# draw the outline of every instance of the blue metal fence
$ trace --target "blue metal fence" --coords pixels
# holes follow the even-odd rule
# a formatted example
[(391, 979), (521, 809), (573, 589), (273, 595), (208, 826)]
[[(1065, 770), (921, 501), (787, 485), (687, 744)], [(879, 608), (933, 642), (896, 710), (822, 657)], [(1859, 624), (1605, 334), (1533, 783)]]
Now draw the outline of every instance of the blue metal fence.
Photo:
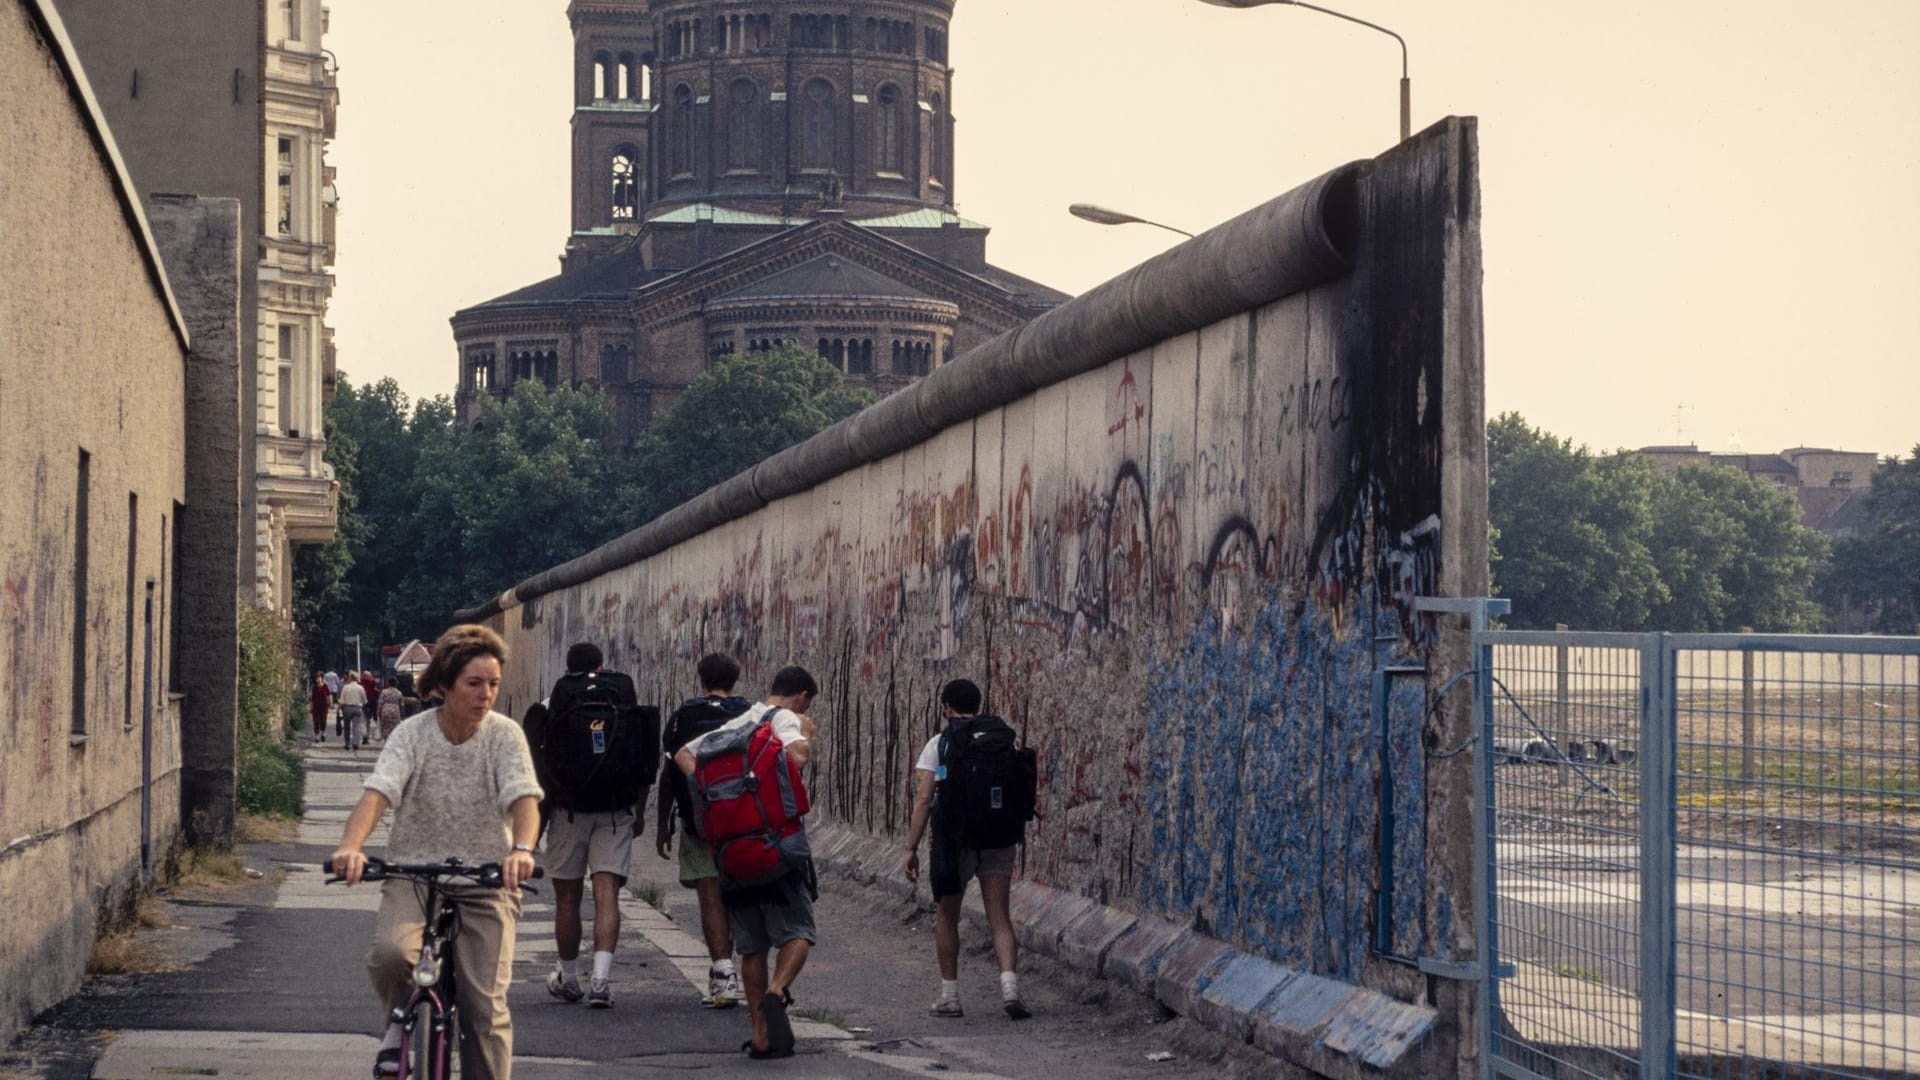
[(1480, 753), (1477, 823), (1487, 901), (1481, 913), (1486, 1011), (1479, 1038), (1485, 1075), (1523, 1078), (1890, 1077), (1920, 1073), (1920, 638), (1482, 631), (1475, 635)]

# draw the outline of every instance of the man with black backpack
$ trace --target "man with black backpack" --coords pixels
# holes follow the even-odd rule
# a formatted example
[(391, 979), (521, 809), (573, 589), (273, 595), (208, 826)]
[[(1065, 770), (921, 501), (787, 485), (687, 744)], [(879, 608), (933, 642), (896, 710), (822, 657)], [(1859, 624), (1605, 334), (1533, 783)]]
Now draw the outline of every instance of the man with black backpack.
[[(730, 1008), (741, 1001), (740, 981), (732, 961), (732, 939), (713, 852), (700, 833), (687, 776), (678, 769), (669, 769), (659, 791), (655, 849), (662, 859), (674, 859), (673, 842), (676, 820), (682, 835), (678, 857), (678, 877), (683, 886), (696, 891), (702, 931), (710, 956), (708, 987), (701, 1003), (710, 1008)], [(682, 747), (747, 712), (753, 703), (733, 693), (741, 671), (738, 663), (726, 654), (712, 653), (699, 659), (696, 669), (703, 695), (688, 700), (670, 715), (662, 734), (662, 750), (669, 758)]]
[[(630, 676), (603, 670), (604, 658), (598, 646), (585, 642), (572, 645), (567, 654), (568, 673), (557, 682), (543, 709), (529, 710), (527, 732), (540, 780), (549, 797), (545, 836), (547, 871), (552, 879), (558, 961), (546, 984), (550, 994), (570, 1004), (585, 999), (590, 1007), (611, 1008), (610, 971), (620, 928), (619, 893), (628, 878), (633, 839), (644, 831), (643, 811), (658, 765), (658, 709), (640, 706)], [(584, 881), (591, 873), (595, 908), (593, 962), (587, 988), (583, 991), (578, 975)]]
[(1019, 747), (1013, 729), (1001, 718), (981, 715), (982, 693), (972, 681), (955, 678), (944, 686), (939, 697), (947, 726), (926, 743), (914, 767), (917, 786), (903, 871), (910, 880), (917, 881), (920, 869), (919, 846), (930, 822), (933, 826), (929, 878), (936, 905), (935, 940), (942, 990), (928, 1012), (937, 1017), (962, 1017), (958, 978), (959, 922), (966, 883), (977, 876), (999, 966), (1002, 1008), (1013, 1021), (1032, 1015), (1018, 995), (1017, 946), (1010, 915), (1010, 886), (1026, 821), (1034, 815), (1037, 774), (1034, 751)]

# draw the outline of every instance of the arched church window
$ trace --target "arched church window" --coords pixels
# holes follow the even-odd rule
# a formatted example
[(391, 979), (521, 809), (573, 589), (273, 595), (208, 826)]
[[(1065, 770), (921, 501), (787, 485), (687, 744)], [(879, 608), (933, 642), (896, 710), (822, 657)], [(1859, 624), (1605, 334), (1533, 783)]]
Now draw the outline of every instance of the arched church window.
[(936, 93), (930, 96), (929, 178), (944, 183), (947, 171), (946, 136), (947, 128), (943, 100), (940, 94)]
[(593, 67), (593, 97), (595, 101), (604, 101), (608, 98), (611, 75), (611, 61), (608, 55), (603, 52), (595, 56)]
[(739, 79), (730, 86), (727, 126), (727, 167), (729, 171), (753, 171), (757, 166), (755, 113), (758, 106), (758, 94), (756, 86), (751, 80)]
[(885, 174), (904, 175), (904, 146), (901, 95), (897, 87), (890, 84), (880, 88), (876, 98), (877, 111), (876, 126), (876, 171)]
[(671, 129), (671, 167), (674, 175), (690, 175), (692, 171), (693, 151), (693, 92), (687, 84), (681, 84), (674, 89)]
[(637, 154), (631, 147), (621, 147), (615, 151), (611, 163), (611, 218), (616, 221), (631, 221), (636, 217), (638, 201)]
[(803, 169), (827, 171), (834, 167), (836, 160), (834, 98), (834, 88), (824, 80), (817, 79), (807, 83), (804, 89), (803, 146), (801, 165)]

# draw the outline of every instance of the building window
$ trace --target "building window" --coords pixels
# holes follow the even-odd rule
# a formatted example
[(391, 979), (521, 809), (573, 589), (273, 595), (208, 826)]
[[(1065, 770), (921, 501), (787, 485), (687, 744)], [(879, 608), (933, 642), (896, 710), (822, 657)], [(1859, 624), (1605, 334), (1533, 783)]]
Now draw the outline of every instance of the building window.
[(630, 53), (624, 53), (619, 56), (616, 71), (617, 87), (615, 87), (617, 99), (623, 101), (632, 100), (634, 91), (633, 86), (634, 81), (632, 67), (633, 59)]
[(636, 217), (638, 198), (636, 168), (637, 155), (631, 147), (620, 147), (614, 154), (611, 165), (611, 218), (616, 221), (631, 221)]
[(1839, 488), (1851, 488), (1853, 476), (1851, 470), (1840, 470), (1834, 472), (1830, 480), (1830, 487)]
[(729, 332), (709, 335), (708, 355), (712, 360), (719, 360), (731, 356), (735, 353), (736, 347), (733, 333)]
[(834, 92), (832, 86), (825, 81), (816, 79), (806, 84), (803, 97), (803, 148), (801, 165), (804, 170), (827, 171), (832, 169), (836, 160), (835, 145), (835, 119), (833, 102)]
[(672, 155), (671, 166), (674, 176), (686, 176), (692, 174), (693, 146), (693, 92), (689, 86), (681, 83), (674, 92), (671, 139)]
[(593, 99), (597, 102), (605, 101), (608, 97), (612, 77), (610, 72), (611, 60), (607, 53), (597, 53), (594, 59), (593, 74), (594, 81), (593, 92)]
[(467, 386), (474, 391), (485, 392), (492, 388), (494, 354), (491, 349), (473, 349), (467, 353)]
[(295, 139), (280, 136), (277, 140), (277, 181), (276, 218), (278, 235), (293, 236), (295, 219), (294, 174)]
[(941, 95), (934, 93), (930, 98), (929, 174), (929, 178), (938, 182), (944, 182), (947, 168), (946, 141), (946, 119)]
[(626, 384), (629, 377), (629, 345), (603, 345), (601, 353), (601, 381), (603, 386), (618, 386)]
[(302, 40), (302, 6), (300, 0), (285, 0), (284, 9), (287, 23), (286, 40), (297, 42)]
[(947, 32), (943, 27), (928, 26), (925, 32), (925, 54), (927, 59), (938, 63), (945, 64), (948, 58), (947, 43)]
[(298, 353), (298, 329), (294, 324), (283, 324), (278, 325), (278, 371), (277, 394), (278, 425), (282, 433), (290, 437), (298, 437), (296, 414), (294, 406), (294, 374)]
[(900, 175), (904, 173), (904, 146), (901, 95), (897, 87), (889, 84), (880, 88), (876, 101), (876, 171), (882, 174)]
[(727, 129), (727, 167), (729, 171), (754, 171), (757, 167), (755, 118), (758, 105), (758, 92), (754, 82), (743, 79), (735, 82), (730, 86)]
[(71, 707), (70, 730), (73, 735), (83, 736), (87, 733), (86, 712), (86, 697), (92, 674), (88, 656), (89, 531), (90, 521), (90, 452), (80, 448), (78, 458), (74, 533), (73, 574), (73, 617), (71, 637)]

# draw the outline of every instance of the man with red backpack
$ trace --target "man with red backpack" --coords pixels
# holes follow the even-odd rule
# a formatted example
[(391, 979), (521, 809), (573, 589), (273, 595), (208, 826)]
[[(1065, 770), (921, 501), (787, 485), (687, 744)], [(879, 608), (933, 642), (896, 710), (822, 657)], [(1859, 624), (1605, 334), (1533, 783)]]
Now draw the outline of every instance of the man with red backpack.
[[(545, 837), (547, 869), (553, 883), (557, 964), (546, 983), (550, 994), (570, 1004), (584, 999), (591, 1008), (611, 1008), (610, 973), (620, 928), (619, 893), (629, 875), (633, 839), (644, 831), (643, 812), (658, 762), (658, 709), (640, 706), (630, 676), (603, 670), (604, 658), (599, 647), (585, 642), (572, 645), (567, 654), (568, 673), (558, 680), (543, 709), (530, 710), (525, 724), (539, 779), (548, 796)], [(594, 900), (593, 962), (587, 988), (582, 990), (578, 969), (582, 930), (581, 910), (585, 880), (591, 874)]]
[[(741, 1048), (753, 1059), (793, 1057), (795, 1039), (787, 1014), (791, 986), (804, 966), (816, 937), (811, 905), (818, 892), (802, 819), (809, 807), (800, 774), (808, 759), (814, 724), (806, 712), (818, 693), (817, 683), (805, 669), (790, 665), (775, 673), (765, 701), (677, 750), (673, 761), (690, 779), (703, 837), (709, 844), (715, 860), (751, 1018), (752, 1036)], [(770, 978), (768, 952), (778, 953)]]

